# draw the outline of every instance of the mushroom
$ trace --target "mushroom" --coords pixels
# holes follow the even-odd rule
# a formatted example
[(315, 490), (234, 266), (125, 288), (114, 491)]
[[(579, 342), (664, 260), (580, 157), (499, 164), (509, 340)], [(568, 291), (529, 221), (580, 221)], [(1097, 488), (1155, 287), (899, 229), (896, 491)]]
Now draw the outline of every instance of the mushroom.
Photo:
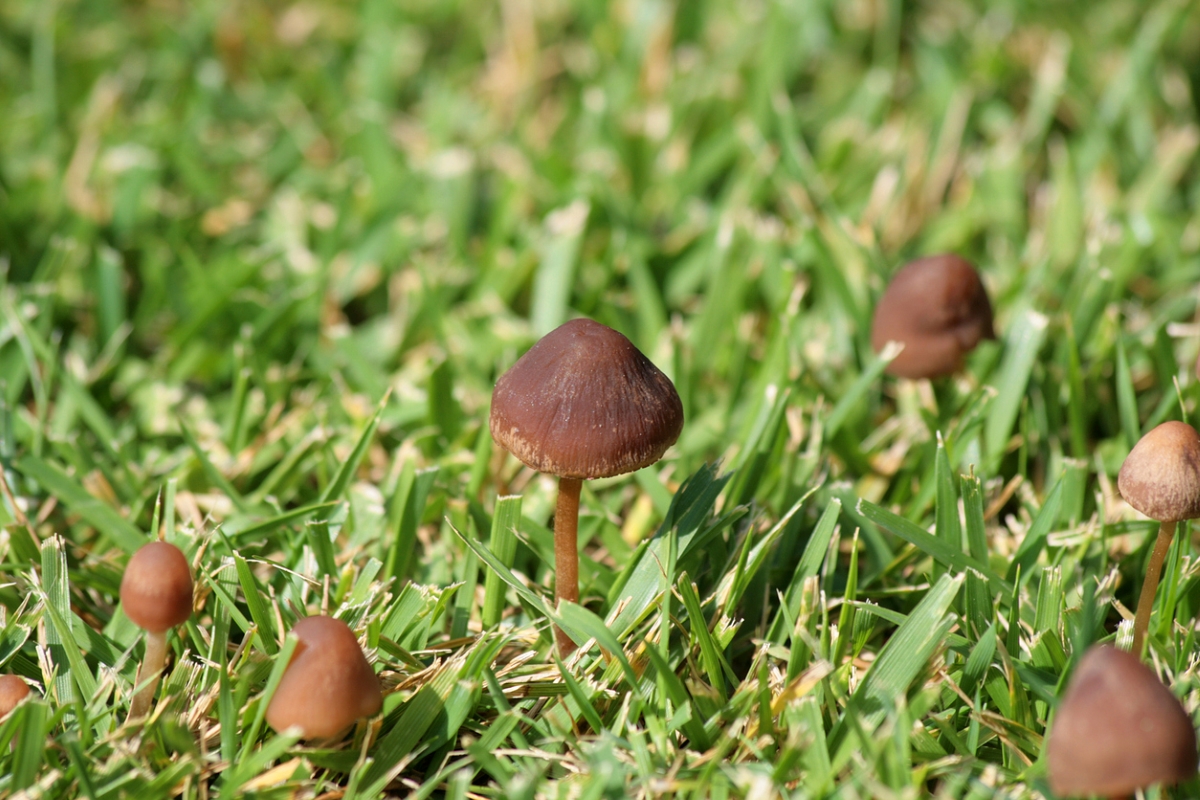
[[(589, 319), (578, 319), (565, 323), (539, 340), (497, 381), (492, 398), (490, 429), (495, 441), (529, 467), (560, 478), (555, 520), (556, 599), (576, 602), (579, 598), (577, 532), (579, 499), (582, 481), (633, 472), (657, 461), (678, 438), (684, 422), (681, 400), (670, 380), (621, 333)], [(564, 656), (576, 647), (564, 631), (556, 629), (557, 646)]]
[(382, 708), (382, 694), (378, 680), (367, 661), (355, 635), (345, 622), (326, 616), (317, 615), (300, 619), (292, 629), (298, 643), (266, 711), (266, 721), (278, 732), (296, 725), (305, 739), (327, 739), (340, 734), (358, 719), (375, 715)]
[(1096, 795), (1113, 798), (1131, 795), (1137, 789), (1156, 783), (1173, 783), (1193, 777), (1197, 770), (1197, 741), (1191, 719), (1178, 700), (1136, 656), (1108, 645), (1090, 647), (1080, 661), (1059, 704), (1047, 738), (1048, 778), (1056, 796)]
[(1147, 573), (1138, 602), (1134, 623), (1132, 653), (1139, 658), (1163, 564), (1175, 532), (1177, 522), (1200, 517), (1200, 434), (1188, 424), (1177, 421), (1167, 421), (1147, 432), (1136, 444), (1123, 463), (1118, 474), (1118, 488), (1123, 498), (1138, 511), (1160, 522), (1159, 531), (1147, 567)]
[(30, 695), (30, 689), (27, 683), (19, 676), (12, 674), (2, 674), (0, 678), (0, 720), (6, 718), (26, 696)]
[(871, 334), (872, 347), (878, 353), (890, 340), (904, 344), (904, 350), (887, 366), (887, 372), (898, 377), (914, 379), (944, 377), (961, 369), (965, 357), (981, 340), (995, 338), (992, 309), (986, 290), (975, 267), (969, 262), (955, 254), (940, 254), (911, 261), (895, 273), (875, 309)]
[[(6, 719), (25, 698), (30, 695), (31, 691), (25, 680), (15, 674), (2, 674), (0, 678), (0, 721)], [(15, 750), (16, 744), (16, 734), (10, 743), (10, 749)]]
[(142, 546), (130, 559), (123, 576), (120, 591), (121, 604), (126, 615), (139, 627), (146, 631), (145, 656), (134, 685), (145, 684), (133, 697), (128, 719), (142, 717), (149, 709), (166, 658), (166, 631), (186, 621), (192, 612), (193, 584), (188, 561), (178, 547), (165, 542), (155, 541)]

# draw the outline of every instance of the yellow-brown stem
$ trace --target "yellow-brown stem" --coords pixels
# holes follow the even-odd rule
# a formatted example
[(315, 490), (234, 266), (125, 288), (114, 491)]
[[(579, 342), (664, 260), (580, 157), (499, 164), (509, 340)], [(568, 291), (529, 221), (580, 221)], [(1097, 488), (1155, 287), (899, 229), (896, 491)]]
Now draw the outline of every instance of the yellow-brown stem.
[(1175, 532), (1176, 521), (1161, 522), (1158, 534), (1147, 567), (1147, 572), (1138, 603), (1134, 623), (1132, 653), (1141, 659), (1142, 647), (1149, 624), (1149, 620), (1163, 565)]
[[(555, 517), (555, 548), (556, 570), (555, 586), (557, 601), (565, 600), (577, 603), (579, 598), (578, 571), (578, 549), (577, 538), (579, 502), (582, 483), (581, 479), (562, 477), (560, 481)], [(576, 649), (576, 645), (565, 632), (555, 626), (555, 636), (560, 655), (564, 658)]]
[(147, 632), (144, 659), (138, 671), (135, 685), (146, 684), (134, 695), (127, 720), (133, 720), (146, 715), (152, 705), (160, 674), (164, 666), (166, 657), (166, 631), (155, 633)]

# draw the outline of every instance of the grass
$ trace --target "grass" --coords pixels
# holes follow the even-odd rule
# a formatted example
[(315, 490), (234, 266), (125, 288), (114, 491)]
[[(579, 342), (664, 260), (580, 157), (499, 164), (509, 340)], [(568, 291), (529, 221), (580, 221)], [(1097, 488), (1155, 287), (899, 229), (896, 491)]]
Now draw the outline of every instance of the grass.
[[(15, 0), (0, 5), (0, 519), (0, 666), (33, 682), (41, 695), (0, 724), (0, 795), (28, 797), (708, 797), (1047, 798), (1043, 736), (1061, 683), (1088, 642), (1114, 638), (1133, 607), (1154, 529), (1115, 493), (1116, 469), (1140, 434), (1164, 419), (1196, 421), (1200, 226), (1196, 219), (1200, 16), (1187, 0), (1028, 3), (770, 2), (386, 2), (210, 3)], [(545, 331), (578, 314), (621, 329), (676, 381), (689, 422), (665, 461), (635, 475), (585, 484), (581, 515), (581, 604), (551, 604), (553, 484), (494, 449), (485, 423), (493, 380)], [(958, 380), (934, 387), (886, 378), (868, 340), (871, 309), (892, 269), (909, 257), (948, 249), (977, 261), (993, 297), (1001, 340), (979, 348)], [(386, 689), (384, 712), (338, 745), (311, 748), (262, 724), (294, 619), (321, 611), (343, 618), (359, 633)], [(148, 725), (125, 725), (142, 640), (117, 603), (126, 555), (157, 534), (181, 546), (196, 566), (199, 610), (171, 638), (174, 660)], [(1193, 537), (1180, 534), (1169, 557), (1148, 642), (1155, 666), (1194, 716), (1200, 703), (1195, 625), (1200, 583)], [(585, 645), (566, 664), (553, 657), (551, 622)]]

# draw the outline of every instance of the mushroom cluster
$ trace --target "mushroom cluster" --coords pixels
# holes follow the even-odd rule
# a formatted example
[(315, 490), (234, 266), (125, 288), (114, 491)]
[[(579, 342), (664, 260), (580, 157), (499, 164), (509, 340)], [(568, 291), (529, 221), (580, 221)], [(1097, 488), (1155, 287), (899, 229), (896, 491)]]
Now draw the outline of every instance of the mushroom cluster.
[[(328, 739), (343, 732), (358, 719), (376, 714), (383, 704), (380, 685), (348, 624), (323, 615), (300, 619), (292, 629), (299, 642), (266, 711), (266, 721), (279, 732), (296, 726), (305, 739)], [(141, 718), (149, 710), (166, 656), (166, 632), (187, 620), (192, 610), (193, 589), (191, 571), (185, 556), (176, 546), (163, 542), (152, 542), (143, 546), (130, 559), (121, 582), (121, 602), (126, 615), (146, 633), (145, 656), (136, 681), (140, 687), (131, 704), (129, 719)], [(30, 691), (22, 680), (14, 676), (0, 676), (0, 717)]]
[[(582, 481), (625, 474), (653, 464), (679, 439), (684, 421), (683, 404), (670, 379), (621, 333), (589, 319), (574, 319), (541, 338), (496, 381), (488, 424), (494, 441), (532, 470), (559, 477), (559, 489), (554, 519), (555, 593), (558, 601), (579, 601), (578, 518)], [(1176, 698), (1139, 659), (1162, 564), (1178, 522), (1200, 516), (1200, 433), (1183, 422), (1166, 422), (1139, 440), (1120, 470), (1117, 487), (1130, 505), (1161, 523), (1137, 610), (1133, 655), (1107, 646), (1093, 648), (1082, 658), (1060, 702), (1046, 740), (1049, 780), (1056, 794), (1121, 796), (1149, 784), (1185, 780), (1197, 770), (1196, 736), (1189, 717)], [(991, 305), (978, 271), (956, 255), (936, 255), (912, 261), (897, 272), (875, 310), (870, 339), (876, 351), (893, 341), (905, 345), (887, 371), (905, 379), (937, 379), (961, 369), (966, 355), (982, 340), (995, 337)], [(291, 628), (297, 644), (265, 711), (266, 722), (278, 731), (296, 731), (307, 740), (329, 740), (343, 735), (356, 721), (378, 715), (384, 703), (380, 683), (351, 627), (336, 618), (321, 615), (302, 618)], [(144, 717), (149, 710), (166, 658), (166, 632), (189, 619), (194, 601), (191, 567), (181, 550), (164, 542), (150, 542), (132, 555), (119, 590), (124, 613), (146, 632), (146, 644), (129, 718)], [(30, 692), (27, 684), (16, 676), (0, 676), (0, 715), (6, 714)], [(564, 656), (576, 648), (567, 633), (555, 628), (555, 643)]]

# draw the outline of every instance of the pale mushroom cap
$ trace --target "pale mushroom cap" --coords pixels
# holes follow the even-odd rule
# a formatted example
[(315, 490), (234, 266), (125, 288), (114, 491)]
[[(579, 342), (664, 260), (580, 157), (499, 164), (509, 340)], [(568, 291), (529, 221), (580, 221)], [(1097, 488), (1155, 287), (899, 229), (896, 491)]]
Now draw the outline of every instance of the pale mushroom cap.
[(905, 348), (888, 366), (887, 371), (896, 376), (915, 379), (938, 377), (951, 374), (961, 369), (965, 356), (983, 339), (995, 338), (991, 305), (985, 288), (975, 267), (956, 254), (940, 254), (911, 261), (895, 273), (875, 309), (871, 334), (872, 347), (878, 352), (890, 341), (903, 342)]
[(1060, 796), (1096, 795), (1114, 797), (1132, 793), (1135, 789), (1158, 783), (1173, 783), (1193, 777), (1197, 769), (1197, 743), (1192, 721), (1180, 703), (1148, 667), (1131, 654), (1107, 645), (1090, 648), (1080, 661), (1061, 700), (1048, 735), (1047, 750), (1048, 777), (1054, 793)]
[(1159, 521), (1172, 522), (1200, 517), (1200, 435), (1188, 424), (1177, 421), (1168, 421), (1147, 432), (1137, 443), (1125, 460), (1118, 474), (1118, 488), (1125, 501), (1145, 515)]
[(589, 479), (625, 474), (652, 464), (676, 441), (683, 427), (683, 407), (672, 382), (621, 333), (588, 319), (574, 319), (543, 337), (498, 380), (492, 398), (490, 429), (495, 441), (532, 469), (562, 477)]
[(141, 628), (152, 633), (161, 633), (186, 621), (192, 612), (193, 584), (188, 560), (177, 547), (165, 542), (154, 541), (142, 546), (130, 559), (123, 576), (120, 591), (122, 607), (126, 615)]
[(336, 736), (359, 719), (376, 715), (382, 706), (382, 694), (378, 680), (367, 661), (352, 630), (342, 621), (326, 616), (311, 616), (298, 621), (292, 630), (299, 641), (266, 712), (266, 721), (278, 732), (292, 726), (299, 726), (305, 739), (320, 739)]
[(0, 719), (6, 717), (31, 691), (27, 683), (21, 677), (11, 674), (0, 675)]

